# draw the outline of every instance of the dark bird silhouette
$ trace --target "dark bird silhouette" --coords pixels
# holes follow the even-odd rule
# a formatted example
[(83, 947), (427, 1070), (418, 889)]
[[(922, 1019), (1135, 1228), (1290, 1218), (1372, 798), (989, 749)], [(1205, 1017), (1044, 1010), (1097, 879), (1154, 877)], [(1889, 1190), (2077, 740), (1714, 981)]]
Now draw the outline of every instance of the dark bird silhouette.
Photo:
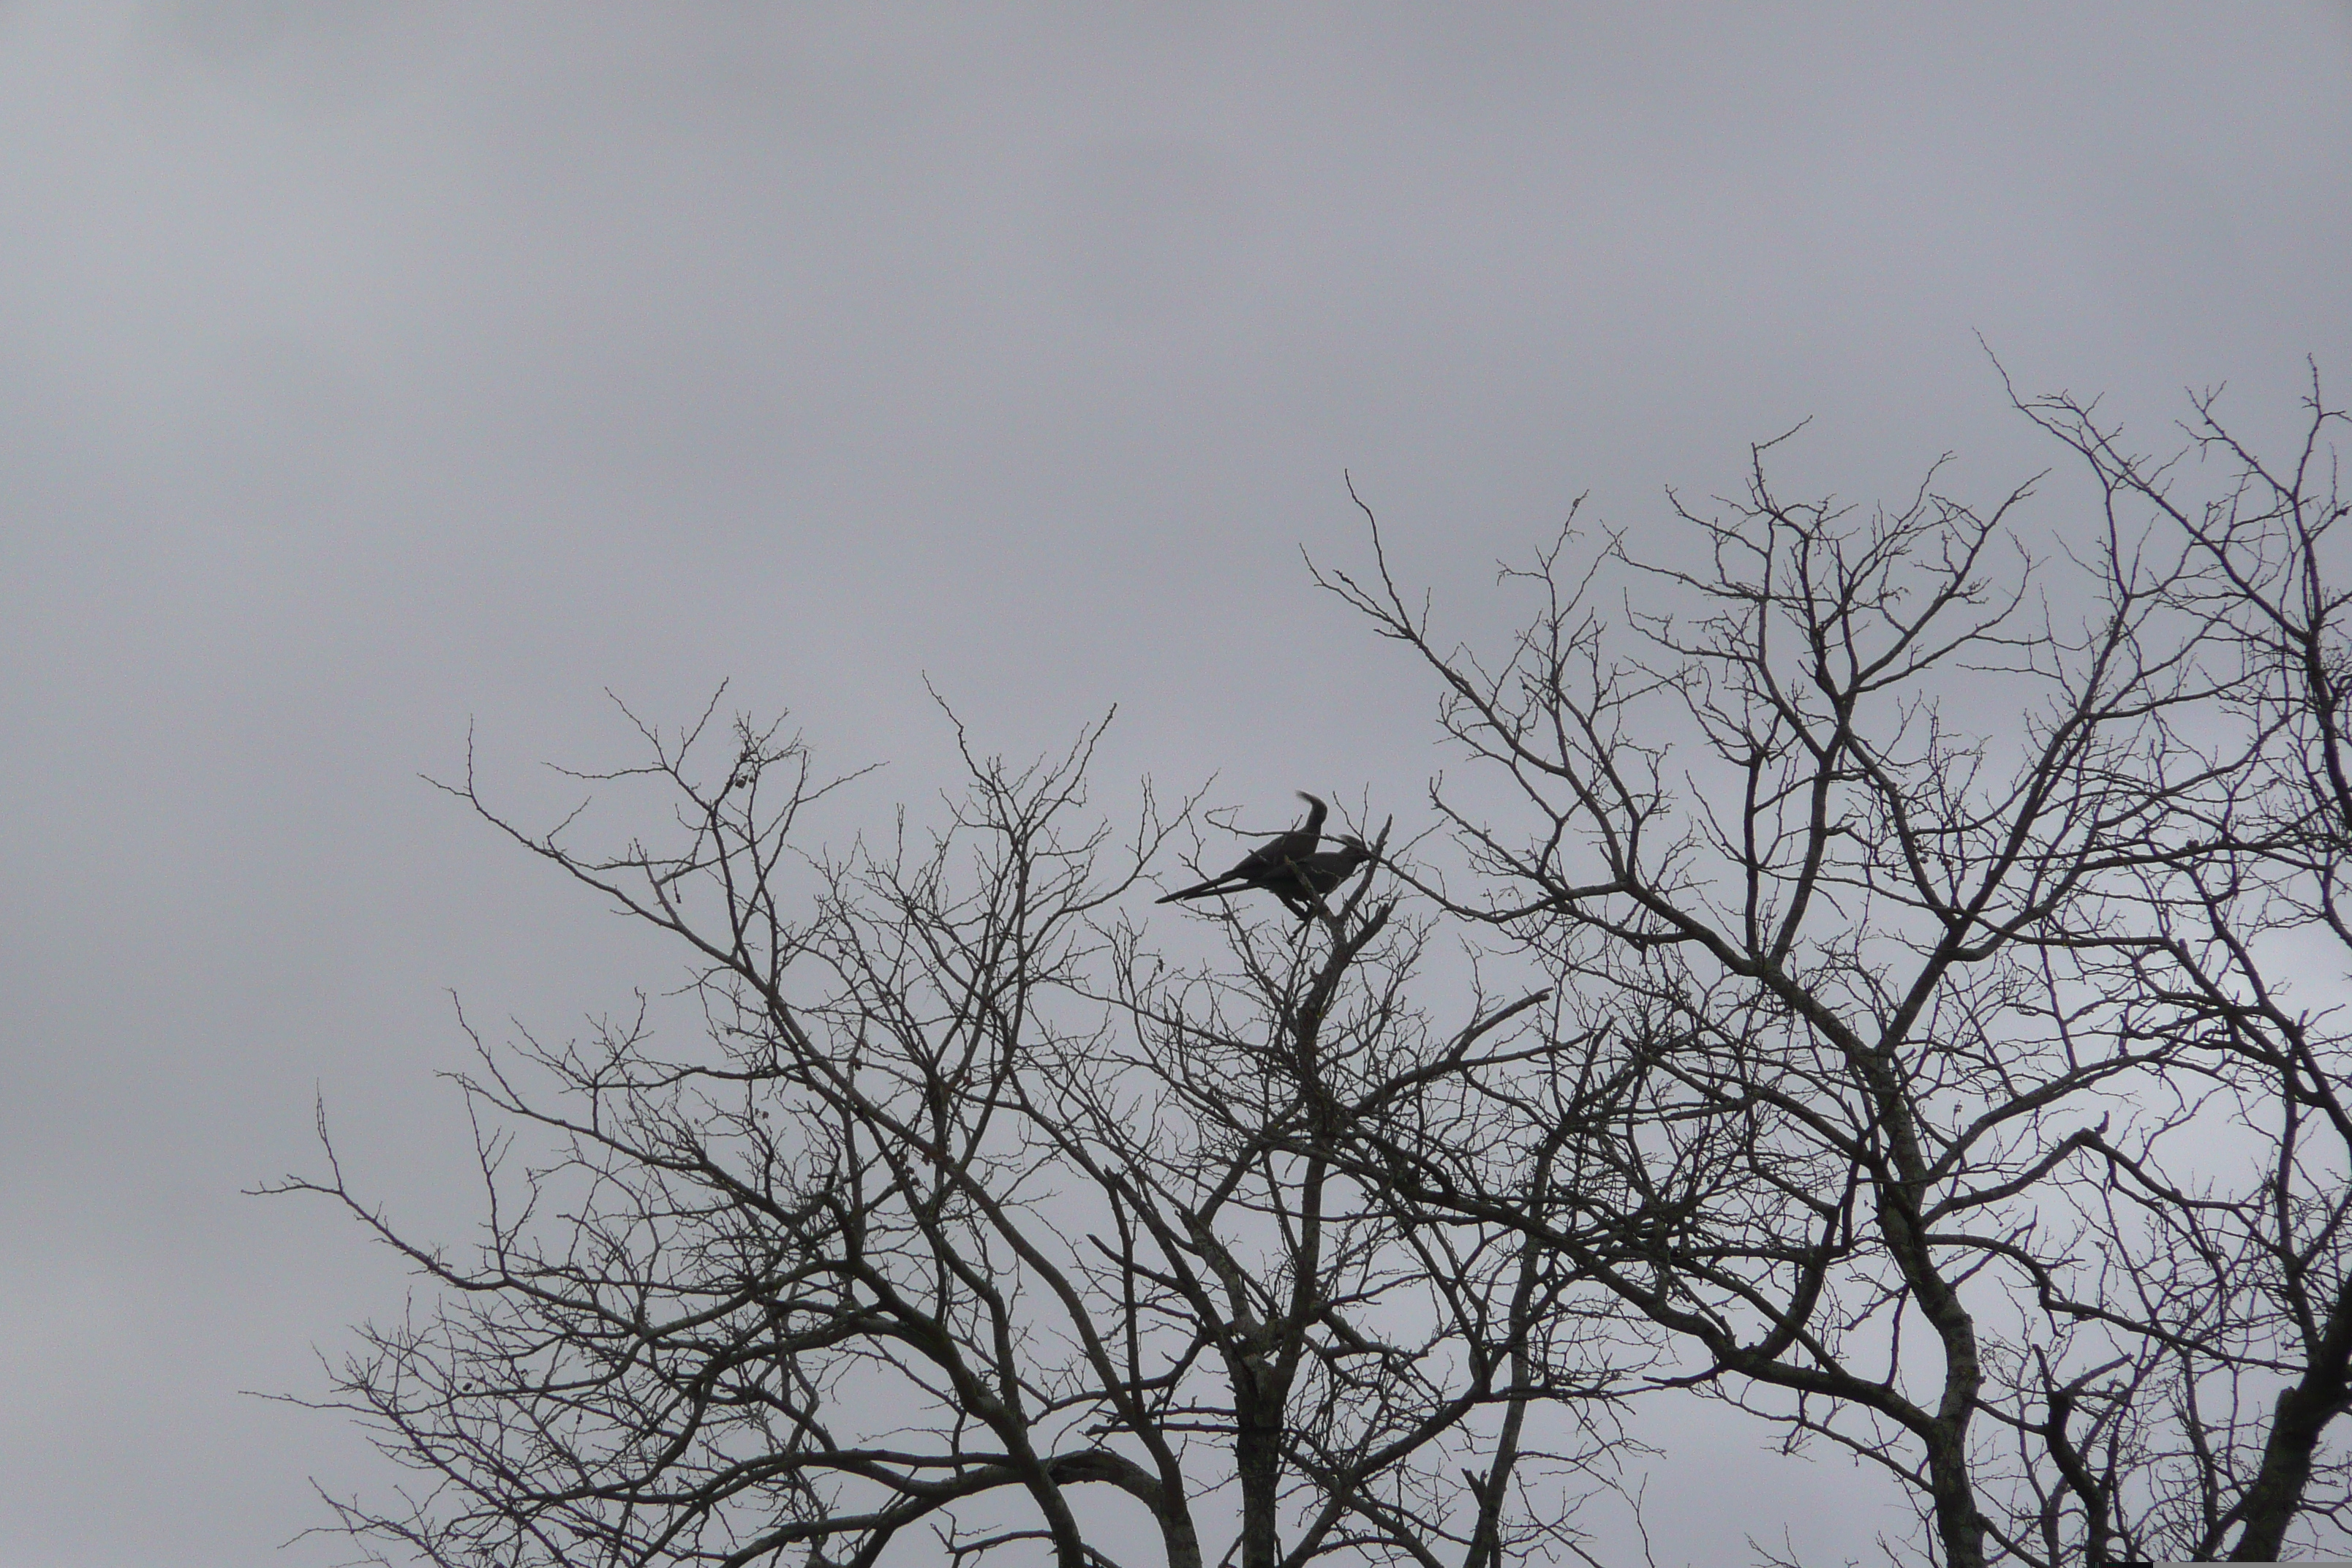
[(1374, 856), (1361, 838), (1342, 835), (1335, 840), (1338, 847), (1311, 854), (1291, 862), (1291, 876), (1266, 885), (1303, 921), (1311, 919), (1325, 897), (1341, 886)]
[(1311, 807), (1303, 826), (1278, 835), (1248, 855), (1227, 872), (1156, 900), (1162, 903), (1214, 896), (1256, 888), (1279, 889), (1299, 878), (1296, 867), (1315, 854), (1328, 809), (1321, 799), (1303, 791), (1298, 794)]
[(1341, 836), (1335, 839), (1338, 847), (1311, 854), (1293, 862), (1295, 877), (1290, 886), (1280, 890), (1302, 891), (1307, 896), (1320, 898), (1335, 890), (1373, 857), (1370, 847), (1355, 836)]

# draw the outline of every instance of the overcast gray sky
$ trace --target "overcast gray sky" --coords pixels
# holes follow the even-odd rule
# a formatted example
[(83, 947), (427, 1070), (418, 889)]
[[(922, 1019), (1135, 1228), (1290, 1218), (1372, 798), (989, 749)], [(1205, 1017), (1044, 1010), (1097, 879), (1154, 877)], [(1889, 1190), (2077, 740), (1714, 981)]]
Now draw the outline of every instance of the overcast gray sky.
[[(0, 1565), (328, 1563), (305, 1477), (341, 1489), (385, 1479), (341, 1426), (236, 1393), (310, 1390), (347, 1321), (400, 1310), (402, 1277), (328, 1213), (236, 1193), (310, 1159), (311, 1098), (325, 1094), (356, 1175), (420, 1230), (464, 1241), (472, 1215), (449, 998), (553, 1030), (676, 970), (416, 780), (457, 766), (471, 721), (492, 783), (535, 800), (534, 763), (620, 758), (606, 688), (673, 721), (729, 677), (741, 706), (791, 709), (826, 757), (893, 763), (866, 801), (927, 795), (947, 773), (926, 674), (992, 749), (1035, 751), (1117, 702), (1104, 768), (1281, 815), (1301, 784), (1408, 812), (1434, 761), (1426, 691), (1307, 585), (1298, 550), (1338, 558), (1360, 544), (1341, 469), (1380, 510), (1408, 573), (1474, 617), (1494, 563), (1546, 534), (1579, 491), (1612, 524), (1657, 530), (1664, 484), (1723, 488), (1753, 440), (1816, 416), (1790, 461), (1806, 483), (1868, 499), (1955, 449), (1957, 484), (1991, 490), (2052, 460), (2004, 409), (1979, 332), (2028, 387), (2101, 391), (2152, 434), (2189, 385), (2229, 380), (2256, 420), (2289, 405), (2306, 355), (2352, 383), (2352, 10), (2341, 5), (1840, 6), (643, 7), (15, 0), (0, 6), (0, 723), (6, 904), (0, 987)], [(1808, 1481), (1758, 1457), (1759, 1430), (1683, 1432), (1675, 1473), (1709, 1481), (1653, 1518), (1664, 1562), (1736, 1563), (1741, 1531), (1786, 1514), (1824, 1558), (1893, 1521), (1833, 1459)]]

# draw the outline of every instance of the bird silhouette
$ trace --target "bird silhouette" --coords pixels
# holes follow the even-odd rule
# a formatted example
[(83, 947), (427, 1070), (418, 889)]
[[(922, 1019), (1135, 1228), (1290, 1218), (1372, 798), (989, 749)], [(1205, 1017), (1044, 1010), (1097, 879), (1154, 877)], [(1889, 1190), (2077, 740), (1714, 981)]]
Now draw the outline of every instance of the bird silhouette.
[(1303, 791), (1298, 794), (1310, 806), (1304, 825), (1272, 837), (1223, 874), (1160, 898), (1157, 902), (1163, 903), (1215, 896), (1257, 888), (1280, 889), (1299, 879), (1298, 864), (1313, 857), (1319, 842), (1321, 826), (1328, 812), (1325, 802)]
[(1335, 841), (1339, 847), (1312, 853), (1290, 862), (1290, 875), (1265, 884), (1304, 921), (1312, 918), (1323, 898), (1345, 883), (1360, 868), (1373, 858), (1371, 849), (1360, 837), (1340, 835)]
[(1307, 898), (1321, 898), (1371, 859), (1371, 847), (1349, 831), (1332, 840), (1339, 848), (1325, 848), (1290, 862), (1295, 877), (1276, 889), (1285, 893), (1306, 893)]

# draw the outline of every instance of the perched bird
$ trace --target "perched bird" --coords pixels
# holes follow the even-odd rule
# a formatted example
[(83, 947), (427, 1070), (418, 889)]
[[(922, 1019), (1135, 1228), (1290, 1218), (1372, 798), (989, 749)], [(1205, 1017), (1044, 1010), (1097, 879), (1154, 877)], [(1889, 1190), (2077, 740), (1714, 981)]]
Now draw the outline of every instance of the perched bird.
[(1299, 897), (1319, 900), (1342, 885), (1372, 858), (1372, 852), (1363, 840), (1353, 836), (1339, 836), (1335, 841), (1339, 847), (1319, 851), (1292, 862), (1292, 877), (1268, 886), (1287, 900)]
[(1310, 794), (1298, 792), (1310, 808), (1304, 825), (1279, 835), (1249, 854), (1227, 872), (1187, 889), (1163, 896), (1158, 902), (1164, 903), (1229, 893), (1256, 888), (1279, 889), (1298, 879), (1297, 864), (1313, 857), (1319, 842), (1321, 826), (1328, 812), (1325, 803)]
[(1291, 877), (1267, 885), (1302, 921), (1309, 921), (1322, 907), (1321, 900), (1352, 877), (1360, 868), (1373, 858), (1372, 850), (1360, 838), (1343, 835), (1336, 840), (1339, 847), (1312, 854), (1292, 863)]

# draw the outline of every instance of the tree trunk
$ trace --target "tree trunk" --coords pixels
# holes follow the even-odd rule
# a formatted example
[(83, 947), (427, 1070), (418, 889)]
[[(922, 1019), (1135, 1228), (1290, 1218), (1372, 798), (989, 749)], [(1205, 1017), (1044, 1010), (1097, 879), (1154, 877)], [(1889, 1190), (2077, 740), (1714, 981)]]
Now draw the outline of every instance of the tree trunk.
[(1158, 1518), (1161, 1530), (1167, 1568), (1203, 1568), (1198, 1535), (1189, 1511), (1179, 1503), (1159, 1510)]
[(2285, 1532), (2299, 1510), (2311, 1470), (2313, 1456), (2324, 1429), (2340, 1409), (2347, 1394), (2344, 1363), (2339, 1357), (2332, 1368), (2313, 1367), (2300, 1383), (2280, 1394), (2259, 1470), (2241, 1506), (2245, 1526), (2231, 1562), (2275, 1563)]
[(1280, 1556), (1277, 1530), (1277, 1507), (1282, 1467), (1279, 1438), (1281, 1401), (1254, 1384), (1270, 1379), (1270, 1370), (1250, 1356), (1243, 1359), (1242, 1375), (1235, 1379), (1237, 1399), (1236, 1469), (1242, 1493), (1242, 1549), (1240, 1568), (1276, 1568)]
[(1938, 1421), (1936, 1433), (1928, 1441), (1928, 1473), (1937, 1535), (1943, 1550), (1944, 1568), (1984, 1568), (1984, 1521), (1977, 1507), (1965, 1453), (1965, 1428), (1957, 1424)]
[(2342, 1412), (2352, 1389), (2352, 1286), (2339, 1286), (2303, 1377), (2278, 1397), (2261, 1467), (2239, 1506), (2245, 1526), (2231, 1562), (2273, 1562), (2287, 1529), (2302, 1505), (2315, 1452), (2326, 1427)]
[(1282, 1453), (1277, 1428), (1244, 1405), (1240, 1432), (1234, 1438), (1234, 1468), (1242, 1479), (1242, 1568), (1272, 1568), (1282, 1560), (1282, 1543), (1275, 1533), (1275, 1506), (1282, 1488)]

